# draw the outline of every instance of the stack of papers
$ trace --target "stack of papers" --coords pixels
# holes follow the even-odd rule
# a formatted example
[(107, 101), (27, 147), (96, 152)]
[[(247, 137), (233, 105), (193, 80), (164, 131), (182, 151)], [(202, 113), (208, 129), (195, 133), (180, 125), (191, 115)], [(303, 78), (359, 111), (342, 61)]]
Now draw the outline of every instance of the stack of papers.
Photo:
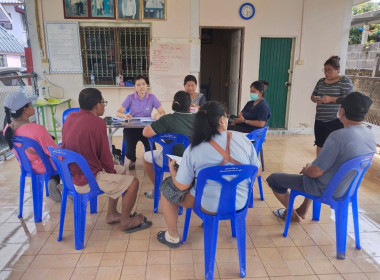
[(153, 122), (154, 120), (150, 117), (135, 117), (131, 120), (137, 121), (144, 122)]
[(128, 122), (125, 118), (116, 117), (112, 117), (112, 123), (115, 124), (121, 123)]
[(179, 166), (181, 163), (182, 159), (183, 158), (175, 155), (167, 154), (167, 158), (168, 157), (172, 160), (176, 160), (176, 162)]

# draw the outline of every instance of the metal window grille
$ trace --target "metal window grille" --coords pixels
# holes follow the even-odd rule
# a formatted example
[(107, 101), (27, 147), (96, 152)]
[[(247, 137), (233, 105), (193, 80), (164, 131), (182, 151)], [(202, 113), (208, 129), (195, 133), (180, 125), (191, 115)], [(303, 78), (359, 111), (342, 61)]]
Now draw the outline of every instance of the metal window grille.
[(150, 32), (149, 28), (137, 27), (139, 28), (127, 27), (80, 27), (80, 31), (82, 54), (82, 60), (84, 72), (84, 84), (91, 84), (91, 74), (93, 74), (95, 79), (95, 84), (104, 85), (110, 84), (114, 85), (116, 82), (116, 78), (119, 74), (123, 75), (124, 80), (133, 80), (134, 76), (141, 75), (147, 77), (149, 72), (149, 36)]

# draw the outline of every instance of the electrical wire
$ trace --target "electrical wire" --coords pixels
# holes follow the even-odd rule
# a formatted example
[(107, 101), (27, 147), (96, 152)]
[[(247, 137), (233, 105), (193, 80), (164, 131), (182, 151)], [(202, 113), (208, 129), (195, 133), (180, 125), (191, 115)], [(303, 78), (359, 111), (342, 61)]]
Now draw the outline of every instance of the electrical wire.
[(62, 95), (60, 97), (51, 95), (49, 91), (49, 96), (55, 98), (63, 98), (64, 96), (64, 89), (60, 86), (54, 83), (46, 77), (45, 72), (43, 72), (43, 74), (46, 80), (52, 85), (60, 89), (61, 89)]

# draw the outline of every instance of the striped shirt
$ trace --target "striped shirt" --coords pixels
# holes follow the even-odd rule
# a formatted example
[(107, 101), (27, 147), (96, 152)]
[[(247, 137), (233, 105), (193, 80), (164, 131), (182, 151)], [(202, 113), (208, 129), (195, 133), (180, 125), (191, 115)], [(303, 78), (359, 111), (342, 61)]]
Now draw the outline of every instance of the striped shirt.
[[(312, 95), (317, 96), (322, 96), (326, 95), (332, 97), (338, 97), (342, 96), (347, 95), (353, 91), (353, 85), (351, 80), (347, 76), (342, 76), (340, 80), (334, 83), (330, 84), (325, 83), (325, 78), (321, 78), (317, 83)], [(328, 103), (324, 104), (317, 104), (316, 113), (316, 119), (325, 122), (331, 121), (337, 118), (337, 113), (341, 105), (336, 103)]]

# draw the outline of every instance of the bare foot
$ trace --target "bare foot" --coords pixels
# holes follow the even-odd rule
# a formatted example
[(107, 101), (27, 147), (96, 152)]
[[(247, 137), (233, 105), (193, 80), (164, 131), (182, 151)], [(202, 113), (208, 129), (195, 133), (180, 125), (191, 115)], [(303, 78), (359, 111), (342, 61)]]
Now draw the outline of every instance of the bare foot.
[(106, 223), (109, 224), (119, 223), (121, 219), (121, 214), (117, 212), (113, 213), (111, 213), (107, 214), (106, 219)]
[(128, 217), (127, 219), (123, 220), (121, 220), (119, 225), (119, 229), (123, 231), (127, 229), (129, 229), (138, 226), (143, 223), (144, 219), (144, 216), (141, 214), (138, 215), (133, 217)]
[(296, 214), (300, 217), (300, 218), (305, 219), (306, 215), (306, 213), (302, 213), (300, 209), (301, 208), (299, 208), (295, 209)]
[[(291, 222), (301, 222), (302, 220), (302, 219), (298, 214), (297, 212), (293, 211), (291, 219)], [(285, 210), (284, 215), (285, 219), (287, 215), (287, 210)]]

